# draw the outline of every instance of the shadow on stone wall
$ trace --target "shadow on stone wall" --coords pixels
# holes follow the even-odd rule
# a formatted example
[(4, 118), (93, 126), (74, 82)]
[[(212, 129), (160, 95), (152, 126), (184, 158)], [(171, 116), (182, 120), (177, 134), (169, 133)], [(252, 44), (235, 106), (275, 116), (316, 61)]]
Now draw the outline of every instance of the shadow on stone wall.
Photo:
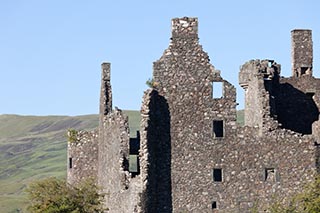
[(312, 123), (318, 119), (319, 110), (317, 106), (312, 97), (314, 93), (305, 93), (297, 89), (288, 83), (282, 83), (284, 84), (279, 84), (277, 89), (273, 90), (275, 98), (275, 110), (271, 110), (271, 112), (276, 111), (276, 118), (278, 122), (282, 124), (282, 128), (289, 129), (296, 132), (304, 134), (312, 134)]
[(153, 212), (172, 213), (171, 179), (171, 147), (170, 124), (170, 115), (169, 108), (168, 104), (166, 100), (163, 96), (159, 95), (157, 91), (153, 91), (151, 94), (151, 97), (149, 105), (149, 114), (148, 133), (147, 138), (150, 149), (149, 150), (149, 176), (147, 194), (147, 198), (146, 202), (147, 212)]
[(316, 165), (317, 173), (319, 176), (320, 172), (320, 143), (319, 145), (316, 141), (315, 143), (316, 149)]

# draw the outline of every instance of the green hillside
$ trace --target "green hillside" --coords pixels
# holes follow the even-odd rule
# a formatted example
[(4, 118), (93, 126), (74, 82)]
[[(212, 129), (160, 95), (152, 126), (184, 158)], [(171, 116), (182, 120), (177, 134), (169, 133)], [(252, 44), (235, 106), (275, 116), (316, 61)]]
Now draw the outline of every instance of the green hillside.
[(237, 122), (240, 126), (244, 126), (244, 110), (238, 110), (237, 113)]
[[(66, 151), (67, 146), (66, 137), (66, 132), (68, 128), (79, 129), (84, 129), (89, 130), (98, 126), (98, 115), (90, 115), (70, 117), (68, 116), (30, 116), (8, 115), (0, 115), (0, 213), (11, 212), (18, 212), (18, 208), (24, 210), (26, 200), (25, 199), (24, 189), (28, 183), (34, 180), (50, 176), (62, 178), (66, 178), (66, 164), (67, 160)], [(133, 130), (132, 135), (135, 135), (140, 123), (140, 115), (138, 111), (124, 111), (129, 117), (130, 128)]]
[[(66, 167), (67, 161), (66, 150), (67, 146), (66, 137), (66, 132), (68, 128), (79, 129), (84, 129), (89, 130), (98, 126), (98, 115), (90, 115), (70, 117), (68, 116), (30, 116), (8, 115), (0, 115), (0, 213), (13, 212), (19, 212), (18, 209), (21, 209), (23, 213), (26, 202), (24, 189), (28, 183), (34, 180), (50, 176), (62, 178), (66, 178)], [(129, 117), (129, 124), (131, 132), (131, 137), (135, 136), (140, 124), (140, 113), (137, 111), (124, 111)], [(238, 123), (243, 123), (243, 111), (239, 111)]]

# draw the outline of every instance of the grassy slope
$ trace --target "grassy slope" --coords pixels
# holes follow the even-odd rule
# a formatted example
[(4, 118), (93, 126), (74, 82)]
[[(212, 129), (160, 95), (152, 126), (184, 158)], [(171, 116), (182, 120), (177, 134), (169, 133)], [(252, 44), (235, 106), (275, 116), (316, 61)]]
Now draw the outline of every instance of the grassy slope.
[(66, 173), (65, 169), (66, 161), (66, 131), (68, 128), (91, 129), (97, 126), (98, 120), (97, 115), (91, 115), (74, 117), (60, 116), (29, 116), (7, 115), (0, 115), (0, 205), (0, 212), (17, 212), (13, 210), (25, 207), (25, 199), (24, 188), (30, 181), (48, 176), (65, 177)]
[[(26, 200), (24, 192), (25, 188), (31, 181), (45, 177), (52, 176), (63, 178), (66, 177), (66, 164), (67, 160), (66, 153), (66, 131), (68, 128), (81, 129), (92, 129), (98, 126), (98, 115), (89, 115), (72, 117), (64, 116), (29, 116), (7, 115), (0, 115), (0, 212), (17, 212), (17, 209), (23, 209), (26, 204)], [(140, 119), (140, 115), (138, 111), (124, 111), (129, 117), (129, 124), (131, 131), (131, 137), (135, 136), (136, 132), (139, 128)], [(238, 123), (243, 123), (243, 111), (239, 111)]]
[[(31, 181), (45, 177), (52, 176), (63, 178), (66, 177), (66, 149), (67, 145), (66, 140), (66, 131), (69, 128), (90, 130), (98, 126), (98, 115), (89, 115), (72, 117), (64, 116), (29, 116), (7, 115), (0, 115), (0, 212), (17, 212), (17, 209), (24, 209), (26, 200), (25, 199), (24, 189)], [(138, 111), (124, 111), (129, 117), (130, 127), (133, 131), (131, 135), (135, 135), (140, 122), (140, 116)]]

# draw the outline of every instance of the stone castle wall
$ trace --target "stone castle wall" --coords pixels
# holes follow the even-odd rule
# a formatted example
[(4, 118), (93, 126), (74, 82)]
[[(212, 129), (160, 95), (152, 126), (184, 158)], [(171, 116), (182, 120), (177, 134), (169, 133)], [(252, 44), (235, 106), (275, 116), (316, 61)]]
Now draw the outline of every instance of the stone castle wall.
[(244, 88), (245, 92), (245, 111), (244, 113), (245, 125), (251, 127), (258, 127), (259, 133), (260, 135), (264, 131), (268, 131), (274, 129), (278, 127), (278, 123), (273, 119), (272, 115), (274, 112), (274, 105), (275, 103), (273, 93), (274, 86), (274, 82), (279, 79), (280, 69), (281, 71), (280, 65), (271, 60), (260, 60), (252, 60), (248, 62), (241, 66), (239, 74), (239, 84)]
[[(129, 134), (128, 118), (117, 108), (112, 111), (112, 98), (110, 80), (110, 63), (102, 63), (102, 74), (100, 104), (100, 126), (94, 133), (79, 135), (78, 143), (70, 143), (68, 147), (68, 155), (72, 157), (74, 168), (68, 170), (68, 181), (73, 183), (93, 173), (106, 196), (105, 205), (109, 208), (109, 212), (134, 212), (138, 213), (161, 212), (165, 213), (176, 212), (248, 212), (255, 207), (262, 211), (277, 198), (285, 202), (289, 197), (301, 191), (306, 183), (311, 182), (319, 171), (320, 154), (319, 135), (320, 80), (312, 76), (312, 45), (311, 30), (292, 30), (292, 40), (293, 76), (289, 78), (280, 77), (281, 66), (272, 60), (251, 60), (240, 67), (239, 82), (245, 91), (245, 127), (236, 124), (236, 88), (223, 78), (220, 71), (211, 64), (208, 54), (203, 50), (198, 38), (198, 19), (185, 17), (172, 19), (172, 36), (170, 44), (158, 61), (154, 62), (153, 73), (153, 88), (146, 91), (142, 99), (140, 137), (131, 140)], [(136, 155), (139, 148), (136, 172), (128, 171), (132, 154)]]
[[(211, 199), (209, 194), (206, 194), (208, 185), (212, 185), (210, 159), (215, 156), (217, 151), (213, 148), (219, 146), (236, 134), (236, 115), (235, 88), (229, 83), (221, 78), (220, 72), (213, 67), (209, 62), (209, 57), (202, 49), (198, 42), (198, 38), (194, 36), (184, 36), (184, 33), (179, 35), (173, 33), (172, 41), (168, 49), (164, 53), (160, 60), (154, 63), (154, 81), (158, 84), (156, 88), (162, 96), (167, 99), (170, 113), (171, 153), (172, 200), (173, 212), (186, 211), (202, 211), (211, 205)], [(197, 26), (197, 20), (186, 18), (179, 20), (173, 20), (173, 24), (178, 24), (178, 27), (173, 26), (173, 29), (178, 28), (185, 28), (184, 32), (192, 26)], [(213, 98), (213, 84), (221, 81), (222, 89), (222, 97)], [(220, 124), (223, 132), (222, 137), (213, 135), (214, 121), (222, 122)]]
[[(207, 179), (211, 180), (211, 184), (208, 180), (208, 194), (211, 199), (216, 202), (219, 212), (247, 212), (256, 205), (261, 211), (276, 200), (280, 200), (294, 195), (300, 191), (306, 182), (312, 181), (316, 173), (315, 160), (316, 159), (314, 141), (311, 136), (302, 136), (287, 130), (278, 129), (262, 135), (256, 134), (258, 129), (249, 127), (240, 127), (236, 138), (232, 141), (227, 141), (219, 147), (219, 149), (211, 159), (212, 163), (208, 165)], [(213, 180), (209, 170), (213, 168), (222, 168), (222, 181), (218, 182)], [(203, 212), (210, 212), (208, 204), (206, 210), (203, 206)], [(210, 202), (209, 198), (206, 202)]]
[(128, 118), (123, 114), (121, 110), (116, 109), (106, 116), (101, 130), (103, 140), (99, 140), (98, 185), (102, 187), (102, 192), (106, 194), (105, 206), (108, 208), (110, 213), (127, 212), (136, 212), (138, 207), (139, 199), (141, 191), (141, 181), (139, 176), (135, 177), (132, 177), (129, 171), (129, 140), (130, 142), (129, 131)]
[(312, 134), (315, 136), (320, 135), (315, 133), (320, 130), (311, 127), (317, 123), (318, 123), (318, 119), (320, 104), (320, 98), (319, 94), (320, 88), (320, 79), (317, 79), (310, 75), (304, 75), (298, 78), (290, 77), (292, 78), (281, 78), (280, 81), (279, 91), (276, 95), (278, 120), (281, 122), (283, 127), (298, 132), (305, 134)]
[(74, 135), (69, 135), (68, 149), (67, 154), (68, 163), (67, 176), (68, 183), (73, 184), (79, 183), (82, 179), (83, 180), (87, 178), (92, 178), (97, 179), (98, 165), (98, 131), (92, 131), (91, 132), (85, 131), (81, 131), (77, 132), (72, 130), (73, 133), (69, 133)]
[(158, 212), (167, 213), (172, 212), (171, 181), (171, 149), (170, 126), (170, 116), (168, 104), (166, 100), (163, 96), (159, 95), (157, 91), (149, 89), (144, 94), (141, 112), (142, 119), (141, 124), (141, 141), (140, 154), (141, 158), (140, 162), (141, 168), (141, 175), (143, 191), (142, 201), (143, 200), (142, 212)]

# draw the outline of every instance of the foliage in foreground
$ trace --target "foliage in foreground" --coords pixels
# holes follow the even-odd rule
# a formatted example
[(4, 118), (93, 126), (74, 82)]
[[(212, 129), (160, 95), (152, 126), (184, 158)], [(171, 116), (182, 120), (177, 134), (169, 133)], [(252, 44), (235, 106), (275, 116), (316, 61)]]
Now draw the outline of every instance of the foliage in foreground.
[(146, 85), (150, 87), (150, 88), (154, 88), (158, 86), (160, 84), (158, 82), (154, 81), (154, 79), (153, 78), (149, 78), (146, 82)]
[(272, 213), (319, 213), (320, 211), (320, 176), (318, 176), (315, 180), (315, 181), (308, 185), (304, 191), (296, 196), (290, 200), (289, 204), (285, 205), (281, 204), (277, 202), (270, 207), (269, 210)]
[(35, 213), (88, 213), (95, 212), (99, 213), (104, 211), (102, 203), (103, 199), (103, 195), (98, 193), (98, 187), (94, 184), (93, 180), (87, 180), (75, 186), (72, 186), (66, 183), (66, 181), (51, 177), (49, 178), (34, 182), (30, 184), (26, 191), (28, 192), (29, 202), (28, 211)]

